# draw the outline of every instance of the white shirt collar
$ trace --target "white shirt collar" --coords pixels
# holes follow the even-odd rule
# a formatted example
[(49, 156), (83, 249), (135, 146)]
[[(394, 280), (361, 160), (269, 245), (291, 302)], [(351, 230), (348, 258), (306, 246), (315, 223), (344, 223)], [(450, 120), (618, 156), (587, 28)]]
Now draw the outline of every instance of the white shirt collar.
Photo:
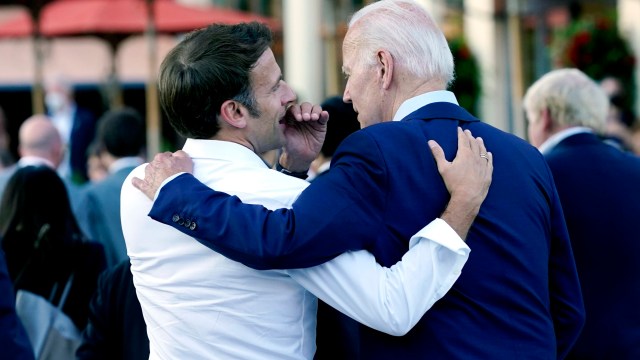
[(267, 167), (263, 160), (256, 153), (244, 146), (230, 141), (210, 140), (194, 139), (188, 138), (183, 146), (183, 150), (189, 154), (193, 159), (213, 159), (226, 160), (234, 162), (239, 162), (248, 163), (265, 168)]
[(411, 98), (404, 101), (399, 108), (394, 116), (393, 121), (400, 121), (413, 112), (426, 105), (437, 102), (449, 102), (458, 105), (457, 99), (452, 92), (444, 90), (437, 91), (432, 91)]
[(52, 162), (47, 159), (41, 157), (33, 156), (24, 156), (19, 159), (18, 164), (19, 167), (32, 166), (39, 166), (44, 165), (50, 167), (50, 168), (55, 170), (56, 168), (54, 164)]
[(563, 140), (573, 135), (581, 133), (593, 133), (593, 130), (591, 128), (583, 127), (573, 127), (559, 131), (551, 136), (544, 142), (538, 148), (541, 153), (545, 154), (550, 151)]

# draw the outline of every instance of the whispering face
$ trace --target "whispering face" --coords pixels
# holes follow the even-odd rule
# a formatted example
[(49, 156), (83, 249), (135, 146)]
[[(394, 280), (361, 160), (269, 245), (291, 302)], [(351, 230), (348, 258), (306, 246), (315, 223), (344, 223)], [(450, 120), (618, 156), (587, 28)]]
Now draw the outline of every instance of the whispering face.
[(375, 57), (375, 53), (366, 53), (366, 50), (360, 50), (355, 34), (348, 32), (343, 43), (343, 71), (347, 79), (343, 96), (343, 100), (348, 103), (352, 103), (354, 109), (358, 114), (358, 120), (362, 128), (390, 119), (384, 119), (384, 106), (386, 103), (385, 93), (383, 88), (379, 64), (366, 61), (367, 56)]
[(271, 49), (267, 49), (258, 60), (250, 75), (253, 95), (256, 101), (256, 106), (259, 116), (255, 117), (250, 115), (247, 121), (247, 127), (249, 140), (252, 144), (255, 152), (260, 153), (281, 147), (285, 142), (284, 131), (286, 127), (284, 119), (288, 106), (296, 101), (296, 95), (288, 84), (283, 80), (283, 76)]

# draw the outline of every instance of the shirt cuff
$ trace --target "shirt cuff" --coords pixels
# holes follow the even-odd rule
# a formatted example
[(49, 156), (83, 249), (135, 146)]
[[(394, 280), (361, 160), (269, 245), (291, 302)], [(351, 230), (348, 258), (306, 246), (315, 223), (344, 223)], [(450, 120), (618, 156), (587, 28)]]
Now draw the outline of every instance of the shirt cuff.
[(171, 176), (163, 181), (160, 186), (155, 193), (153, 201), (157, 200), (158, 194), (159, 196), (160, 191), (164, 185), (171, 181), (182, 174), (184, 174), (187, 172), (181, 172)]
[(469, 254), (470, 250), (468, 246), (452, 228), (444, 220), (437, 218), (420, 230), (410, 239), (409, 248), (413, 247), (422, 239), (428, 239), (456, 253), (464, 255)]

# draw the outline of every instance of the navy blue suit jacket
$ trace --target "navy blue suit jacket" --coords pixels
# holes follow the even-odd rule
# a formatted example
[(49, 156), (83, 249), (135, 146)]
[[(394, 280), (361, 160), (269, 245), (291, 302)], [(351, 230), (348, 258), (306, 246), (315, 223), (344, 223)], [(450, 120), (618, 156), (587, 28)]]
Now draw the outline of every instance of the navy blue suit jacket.
[(88, 180), (87, 167), (87, 152), (89, 147), (95, 136), (97, 120), (95, 116), (90, 110), (80, 107), (76, 107), (70, 137), (70, 168), (73, 180), (81, 183)]
[(603, 142), (595, 134), (581, 133), (566, 138), (551, 150), (545, 157), (552, 171), (563, 208), (571, 240), (582, 289), (587, 317), (585, 327), (569, 357), (579, 359), (640, 359), (640, 312), (637, 307), (640, 302), (640, 264), (637, 260), (637, 255), (640, 251), (640, 229), (638, 225), (640, 210), (640, 158), (621, 151)]
[[(426, 141), (433, 138), (442, 146), (449, 160), (454, 159), (457, 148), (457, 126), (471, 130), (474, 136), (481, 136), (494, 156), (493, 183), (467, 238), (472, 252), (460, 278), (405, 337), (392, 337), (361, 326), (359, 352), (363, 359), (552, 359), (564, 357), (578, 335), (584, 320), (582, 299), (571, 248), (562, 212), (550, 170), (539, 152), (523, 140), (479, 121), (460, 107), (449, 103), (433, 103), (418, 110), (399, 122), (387, 122), (367, 127), (349, 136), (334, 154), (330, 172), (312, 183), (293, 205), (293, 211), (283, 209), (270, 212), (259, 206), (242, 205), (237, 198), (212, 191), (189, 175), (182, 175), (163, 188), (150, 214), (155, 219), (174, 226), (228, 257), (259, 269), (311, 266), (327, 260), (346, 250), (365, 249), (373, 253), (380, 264), (391, 267), (407, 250), (409, 237), (445, 210), (449, 196)], [(171, 221), (174, 216), (190, 218), (198, 224), (194, 231)]]

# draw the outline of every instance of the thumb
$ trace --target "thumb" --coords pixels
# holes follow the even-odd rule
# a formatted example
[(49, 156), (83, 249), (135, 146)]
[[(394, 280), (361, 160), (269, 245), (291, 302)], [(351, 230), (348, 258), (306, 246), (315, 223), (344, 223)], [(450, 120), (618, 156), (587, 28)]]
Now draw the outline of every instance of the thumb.
[(430, 149), (439, 169), (441, 169), (447, 162), (446, 158), (445, 157), (444, 151), (441, 147), (437, 142), (433, 140), (429, 140), (428, 143)]
[(189, 155), (186, 152), (182, 150), (179, 150), (175, 152), (174, 151), (173, 156), (185, 158), (186, 156), (188, 159)]

